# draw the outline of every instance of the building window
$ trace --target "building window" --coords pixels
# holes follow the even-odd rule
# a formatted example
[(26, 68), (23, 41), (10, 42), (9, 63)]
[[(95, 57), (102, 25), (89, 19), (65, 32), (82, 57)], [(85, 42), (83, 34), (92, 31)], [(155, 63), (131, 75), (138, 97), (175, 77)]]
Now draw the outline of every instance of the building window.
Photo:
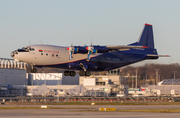
[(48, 53), (46, 53), (46, 56), (48, 56)]
[(43, 55), (43, 53), (40, 54)]
[(52, 54), (52, 57), (54, 57), (54, 54)]
[(55, 56), (58, 57), (58, 55)]

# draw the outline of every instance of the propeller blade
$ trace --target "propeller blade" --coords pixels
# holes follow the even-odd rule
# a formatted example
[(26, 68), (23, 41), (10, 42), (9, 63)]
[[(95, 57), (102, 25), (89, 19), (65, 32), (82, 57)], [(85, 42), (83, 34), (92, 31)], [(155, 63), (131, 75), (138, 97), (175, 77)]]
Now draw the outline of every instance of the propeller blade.
[(91, 50), (89, 50), (88, 53), (87, 59), (85, 60), (89, 61), (90, 59)]
[(69, 58), (70, 62), (73, 57), (72, 56), (72, 54), (74, 52), (70, 51), (69, 51)]
[(92, 50), (93, 53), (97, 53), (97, 50), (95, 49)]
[(74, 52), (78, 52), (78, 48), (76, 48), (72, 46), (71, 47), (67, 47), (67, 49), (69, 52), (69, 58), (70, 62), (73, 57), (72, 55)]
[(99, 50), (95, 49), (94, 48), (91, 43), (91, 47), (86, 47), (86, 48), (88, 51), (88, 56), (86, 60), (89, 61), (90, 59), (90, 54), (93, 53), (97, 53), (97, 51)]
[(77, 52), (78, 52), (78, 48), (74, 48), (74, 51)]

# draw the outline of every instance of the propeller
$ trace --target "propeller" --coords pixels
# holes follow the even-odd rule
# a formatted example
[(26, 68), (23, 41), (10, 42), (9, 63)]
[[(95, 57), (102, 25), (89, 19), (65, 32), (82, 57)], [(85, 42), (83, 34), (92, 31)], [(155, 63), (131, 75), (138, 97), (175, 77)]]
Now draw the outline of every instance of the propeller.
[(91, 53), (97, 53), (98, 50), (93, 48), (95, 47), (92, 46), (92, 45), (92, 43), (90, 47), (86, 47), (86, 48), (88, 51), (88, 55), (86, 60), (89, 61), (90, 59), (90, 58)]
[(69, 60), (71, 61), (73, 57), (72, 55), (74, 52), (78, 52), (78, 48), (75, 48), (75, 47), (71, 45), (71, 47), (67, 47), (67, 50), (69, 50)]

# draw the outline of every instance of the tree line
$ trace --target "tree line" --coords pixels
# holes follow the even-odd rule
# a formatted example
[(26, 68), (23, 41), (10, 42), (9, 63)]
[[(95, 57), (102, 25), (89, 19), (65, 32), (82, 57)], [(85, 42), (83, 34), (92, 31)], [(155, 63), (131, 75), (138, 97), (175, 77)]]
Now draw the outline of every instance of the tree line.
[(121, 76), (129, 76), (128, 83), (128, 84), (131, 88), (132, 80), (132, 78), (136, 78), (133, 76), (136, 76), (136, 71), (137, 69), (138, 86), (139, 88), (141, 85), (148, 84), (156, 84), (156, 79), (159, 82), (164, 80), (165, 79), (180, 79), (180, 65), (178, 63), (175, 63), (171, 64), (146, 64), (142, 66), (135, 67), (131, 66), (127, 66), (123, 68), (121, 68)]

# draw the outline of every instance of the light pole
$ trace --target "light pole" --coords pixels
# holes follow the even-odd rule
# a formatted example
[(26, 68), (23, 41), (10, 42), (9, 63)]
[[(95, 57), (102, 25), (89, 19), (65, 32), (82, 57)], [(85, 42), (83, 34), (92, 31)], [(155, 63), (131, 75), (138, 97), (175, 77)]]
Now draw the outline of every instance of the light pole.
[(131, 76), (132, 78), (132, 89), (133, 87), (133, 75)]
[(174, 80), (172, 78), (172, 90), (173, 88), (174, 82), (173, 81), (175, 80), (175, 73), (178, 71), (173, 71), (174, 75)]
[(156, 86), (158, 83), (158, 73), (159, 69), (155, 69), (156, 71)]
[(174, 80), (175, 78), (175, 73), (178, 71), (173, 71), (174, 75)]
[(137, 88), (137, 67), (136, 69), (136, 90)]
[(145, 86), (147, 82), (147, 73), (145, 76)]

